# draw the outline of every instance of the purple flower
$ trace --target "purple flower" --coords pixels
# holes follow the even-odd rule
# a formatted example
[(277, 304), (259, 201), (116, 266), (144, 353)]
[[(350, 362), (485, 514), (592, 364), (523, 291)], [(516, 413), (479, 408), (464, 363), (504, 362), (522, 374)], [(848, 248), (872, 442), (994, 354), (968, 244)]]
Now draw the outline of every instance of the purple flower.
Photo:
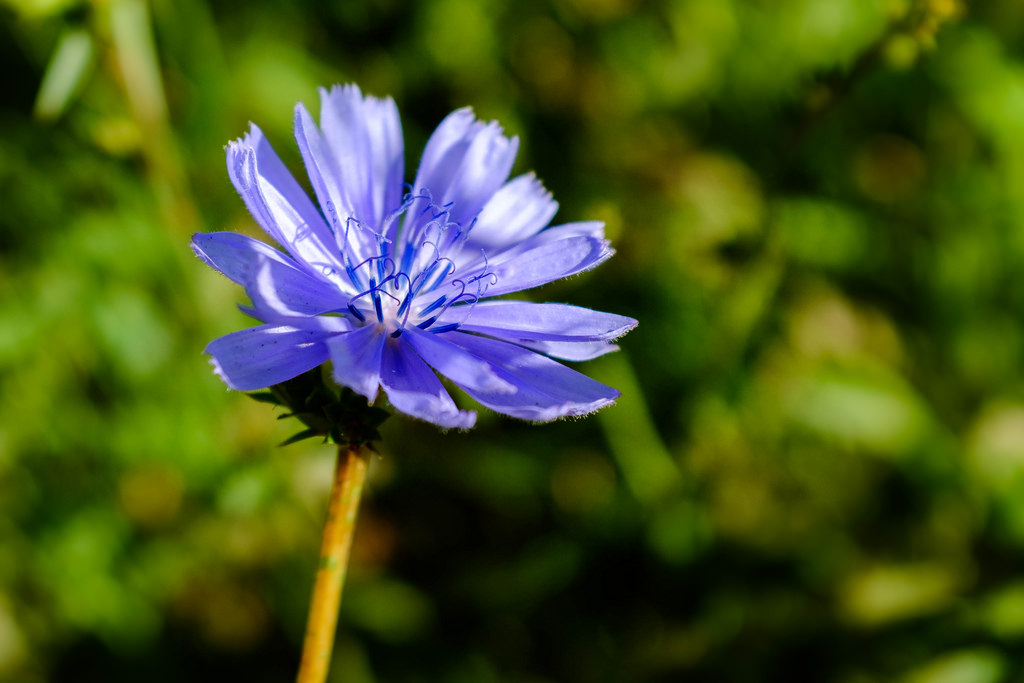
[(301, 103), (295, 109), (295, 134), (319, 207), (311, 201), (256, 126), (226, 149), (229, 176), (256, 221), (285, 251), (234, 232), (195, 234), (192, 245), (197, 256), (244, 288), (252, 303), (244, 311), (264, 324), (220, 337), (206, 347), (217, 373), (231, 388), (246, 391), (272, 386), (331, 360), (334, 380), (374, 402), (381, 386), (394, 409), (446, 428), (469, 428), (476, 420), (475, 412), (459, 410), (434, 372), (440, 373), (483, 405), (510, 416), (539, 422), (589, 413), (612, 403), (619, 393), (552, 359), (587, 360), (618, 348), (611, 342), (637, 325), (634, 319), (563, 304), (492, 299), (589, 270), (613, 255), (599, 222), (580, 222), (548, 227), (558, 205), (532, 173), (507, 180), (517, 152), (518, 138), (505, 138), (497, 122), (481, 123), (468, 108), (446, 116), (428, 141), (411, 191), (403, 185), (403, 142), (398, 111), (393, 100), (364, 96), (354, 84), (323, 91), (319, 128)]

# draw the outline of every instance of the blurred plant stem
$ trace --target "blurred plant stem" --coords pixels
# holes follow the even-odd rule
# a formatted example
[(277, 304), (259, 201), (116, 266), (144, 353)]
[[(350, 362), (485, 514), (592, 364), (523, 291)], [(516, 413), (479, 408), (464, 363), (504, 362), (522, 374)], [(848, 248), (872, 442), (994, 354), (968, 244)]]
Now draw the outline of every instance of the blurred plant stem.
[(190, 233), (198, 229), (198, 213), (189, 188), (181, 158), (168, 121), (168, 110), (156, 47), (154, 41), (149, 8), (145, 0), (117, 0), (106, 5), (111, 35), (125, 95), (141, 133), (142, 151), (147, 163), (149, 178), (164, 221), (168, 227)]
[(881, 65), (887, 64), (892, 68), (907, 68), (919, 59), (921, 54), (935, 48), (937, 34), (946, 25), (962, 17), (966, 10), (966, 5), (959, 0), (917, 0), (898, 10), (888, 27), (877, 40), (858, 56), (849, 68), (816, 84), (806, 102), (807, 109), (803, 119), (788, 139), (790, 146), (800, 146), (813, 131), (854, 89)]
[(333, 646), (343, 584), (346, 574), (359, 503), (367, 471), (367, 450), (365, 446), (343, 445), (339, 447), (337, 466), (328, 504), (327, 516), (324, 528), (319, 566), (314, 585), (297, 683), (322, 683), (326, 680)]
[(622, 388), (616, 411), (604, 411), (598, 414), (609, 445), (627, 485), (637, 499), (648, 505), (654, 505), (676, 494), (683, 486), (682, 476), (678, 466), (661, 439), (653, 422), (642, 390), (627, 357), (621, 353), (614, 356), (606, 356), (597, 364), (596, 376), (610, 385)]

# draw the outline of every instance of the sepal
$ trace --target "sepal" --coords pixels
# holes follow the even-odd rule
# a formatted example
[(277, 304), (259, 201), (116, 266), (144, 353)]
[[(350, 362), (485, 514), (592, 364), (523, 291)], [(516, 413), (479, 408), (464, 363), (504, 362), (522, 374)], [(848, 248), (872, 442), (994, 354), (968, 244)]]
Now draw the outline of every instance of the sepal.
[(254, 400), (282, 407), (286, 410), (278, 419), (294, 417), (301, 421), (306, 428), (282, 442), (281, 447), (309, 438), (319, 438), (346, 446), (366, 446), (373, 450), (373, 442), (381, 438), (378, 428), (391, 415), (388, 411), (368, 404), (367, 399), (346, 387), (339, 387), (330, 380), (330, 369), (316, 368), (284, 382), (271, 386), (269, 390), (247, 394)]

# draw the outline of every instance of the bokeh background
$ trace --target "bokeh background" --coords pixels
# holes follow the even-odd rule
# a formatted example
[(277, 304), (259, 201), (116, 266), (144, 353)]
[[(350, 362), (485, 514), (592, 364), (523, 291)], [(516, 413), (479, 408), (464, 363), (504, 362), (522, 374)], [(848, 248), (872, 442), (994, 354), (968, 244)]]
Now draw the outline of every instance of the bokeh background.
[(619, 404), (592, 418), (534, 427), (482, 412), (476, 431), (445, 434), (400, 417), (387, 422), (360, 520), (331, 680), (351, 682), (544, 683), (809, 680), (842, 682), (987, 683), (1024, 680), (1024, 8), (1017, 0), (437, 0), (421, 1), (2, 0), (0, 9), (0, 676), (9, 682), (284, 681), (294, 677), (334, 456), (331, 445), (274, 446), (297, 430), (265, 405), (224, 388), (200, 351), (209, 339), (249, 324), (235, 307), (244, 294), (190, 254), (188, 236), (196, 230), (257, 231), (224, 170), (223, 146), (255, 120), (301, 177), (290, 125), (296, 100), (317, 109), (317, 86), (356, 81), (367, 92), (395, 97), (403, 114), (410, 176), (427, 135), (448, 111), (467, 104), (523, 139), (516, 173), (534, 169), (561, 203), (559, 220), (604, 219), (619, 254), (600, 269), (534, 293), (639, 318), (621, 351), (582, 368), (625, 392)]

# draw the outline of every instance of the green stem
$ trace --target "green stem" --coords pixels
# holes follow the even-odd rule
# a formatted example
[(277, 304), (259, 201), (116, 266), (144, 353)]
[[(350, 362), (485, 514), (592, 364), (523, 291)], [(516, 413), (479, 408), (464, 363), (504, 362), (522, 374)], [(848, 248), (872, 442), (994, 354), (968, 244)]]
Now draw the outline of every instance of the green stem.
[(359, 503), (367, 471), (366, 449), (359, 446), (340, 446), (323, 535), (320, 562), (315, 581), (297, 683), (324, 683), (327, 677), (334, 640), (342, 589), (346, 573)]

